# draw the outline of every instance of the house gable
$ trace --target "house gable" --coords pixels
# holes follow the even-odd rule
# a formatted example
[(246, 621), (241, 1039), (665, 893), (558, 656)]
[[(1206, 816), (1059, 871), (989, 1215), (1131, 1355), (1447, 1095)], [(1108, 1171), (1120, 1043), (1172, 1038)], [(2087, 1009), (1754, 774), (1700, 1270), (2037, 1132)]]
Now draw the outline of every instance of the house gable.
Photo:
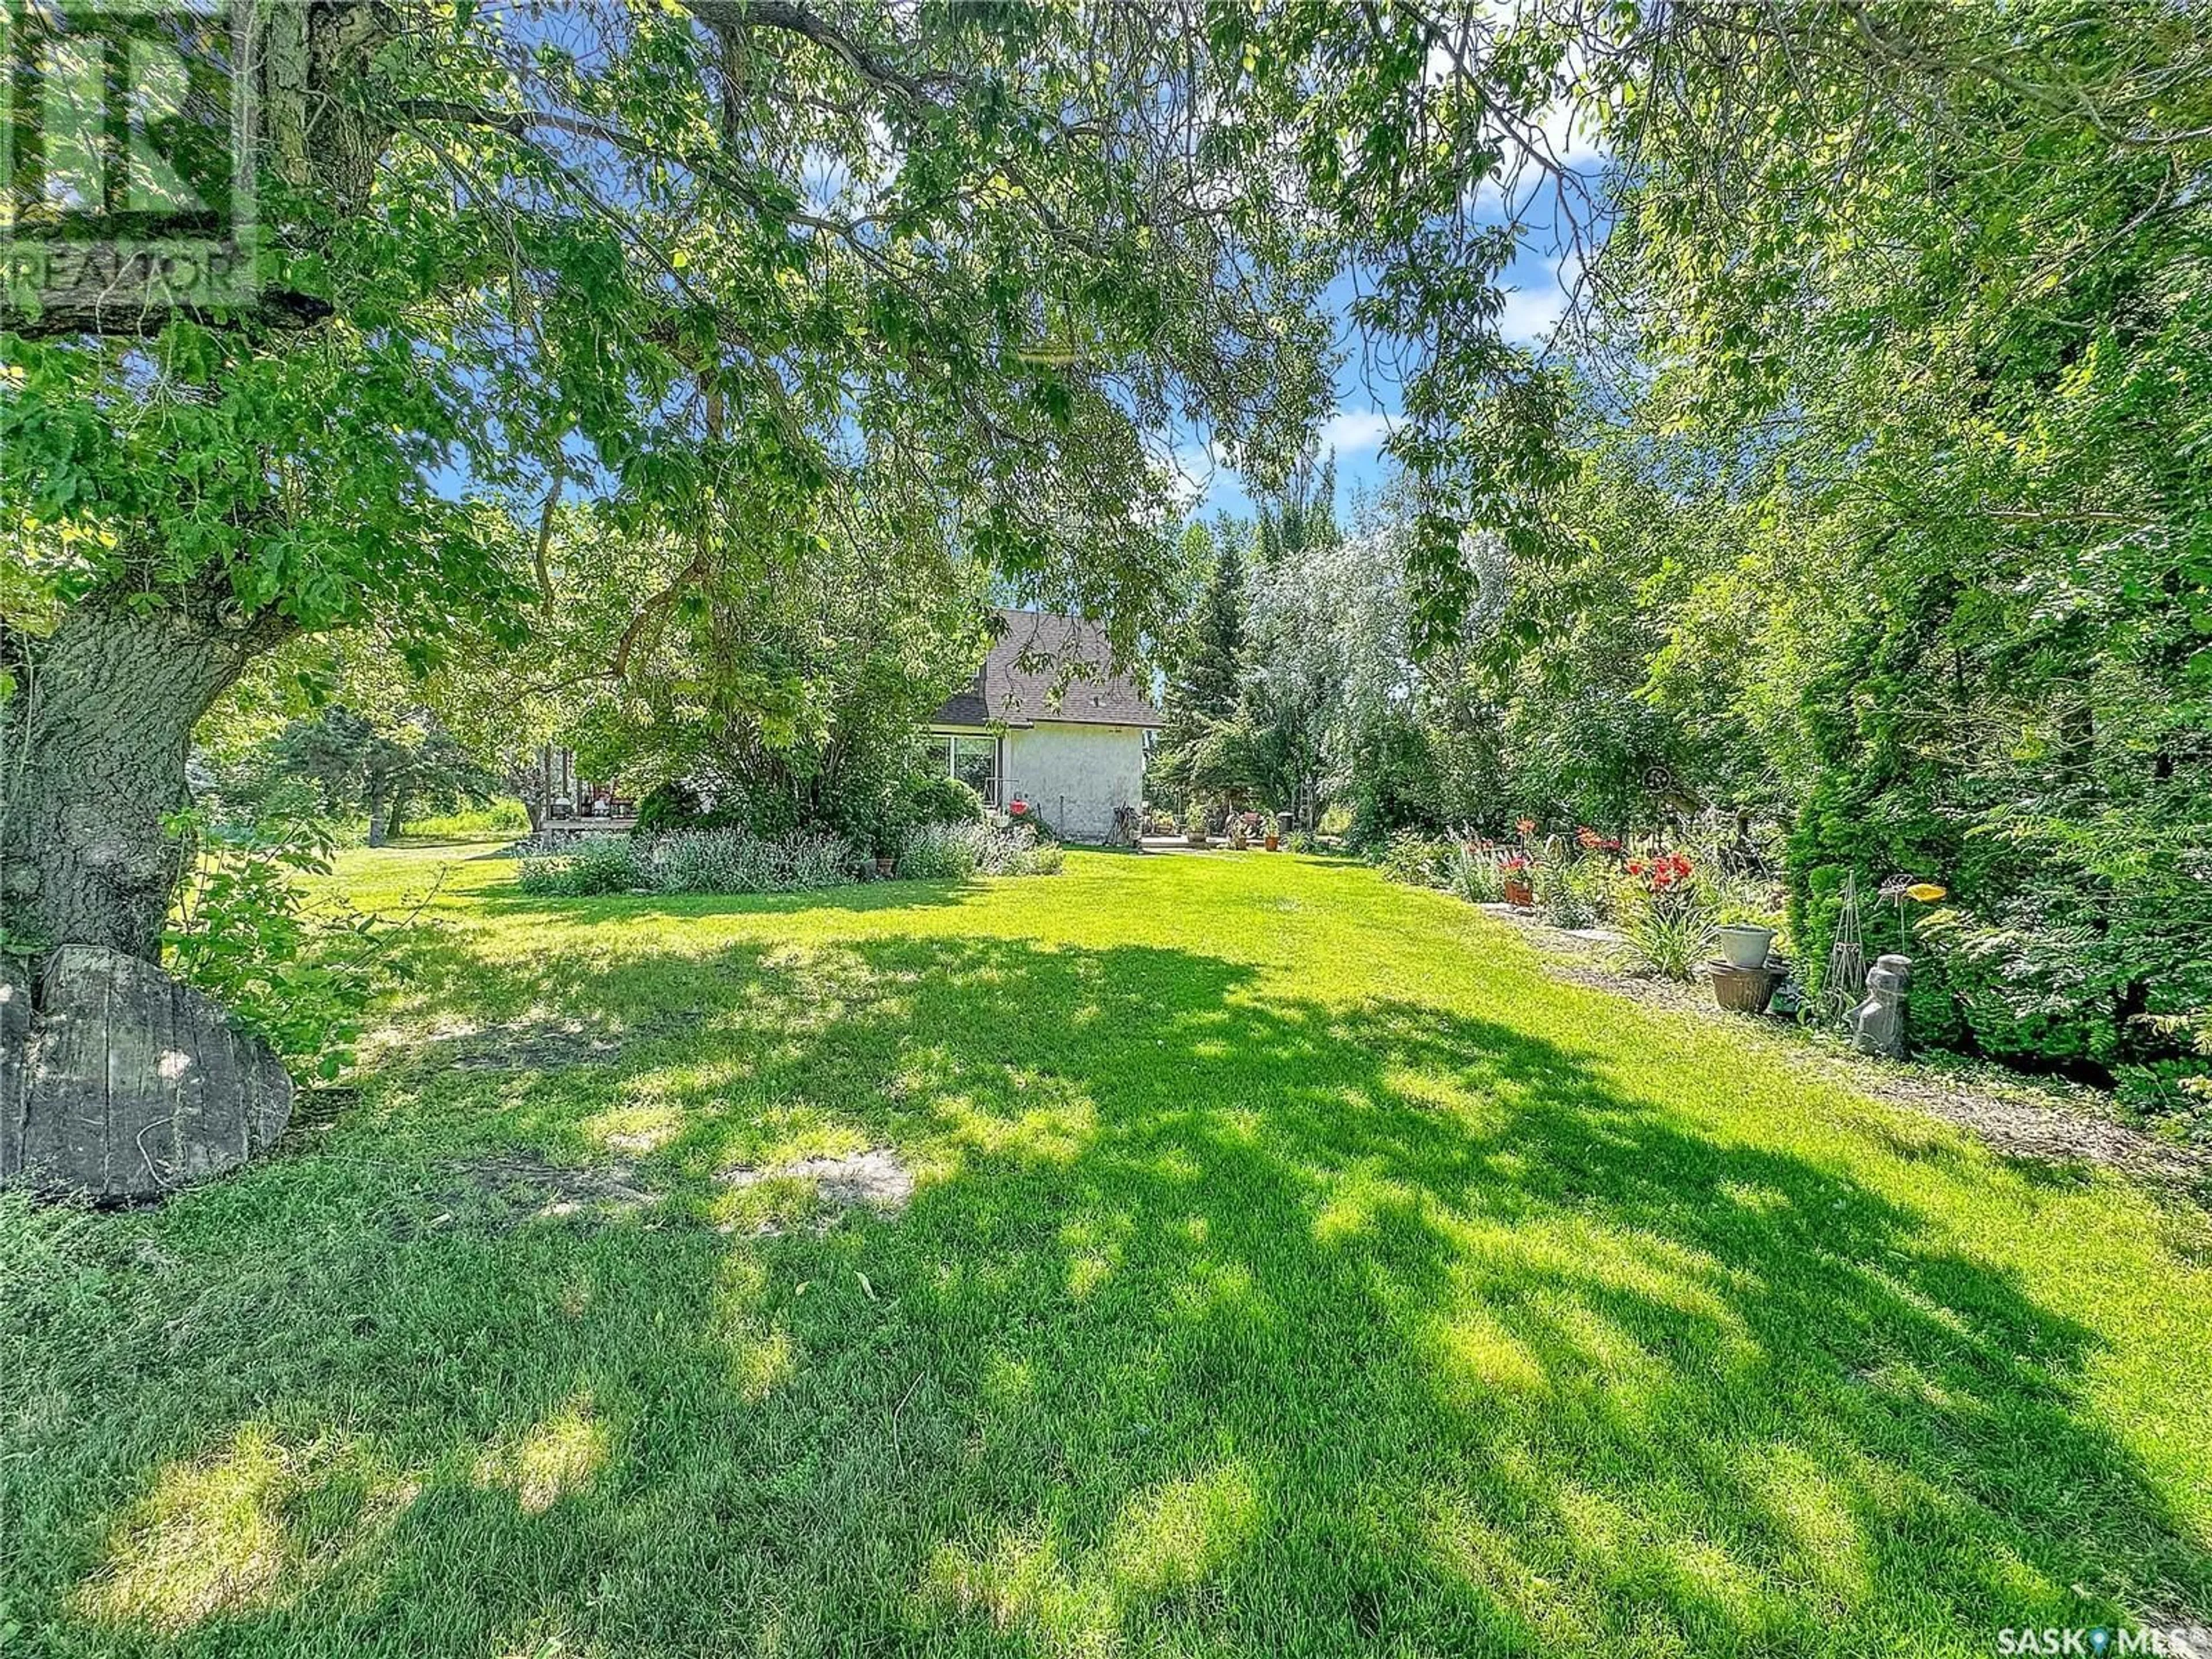
[[(1106, 636), (1094, 623), (1052, 612), (1000, 611), (1001, 631), (973, 682), (947, 699), (928, 722), (933, 730), (994, 724), (1016, 729), (1048, 722), (1070, 725), (1158, 728), (1162, 716), (1130, 674), (1115, 671)], [(1073, 674), (1058, 696), (1054, 696), (1057, 678), (1072, 668)]]

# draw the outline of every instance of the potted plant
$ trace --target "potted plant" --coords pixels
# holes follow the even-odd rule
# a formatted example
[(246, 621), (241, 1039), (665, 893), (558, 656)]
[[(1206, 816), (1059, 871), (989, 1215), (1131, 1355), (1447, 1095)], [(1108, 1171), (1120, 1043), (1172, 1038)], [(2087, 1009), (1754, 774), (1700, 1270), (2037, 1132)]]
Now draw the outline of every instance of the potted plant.
[(1530, 872), (1530, 860), (1526, 854), (1516, 852), (1508, 855), (1500, 860), (1504, 902), (1509, 905), (1522, 908), (1533, 908), (1534, 898)]
[(1280, 843), (1280, 815), (1271, 815), (1267, 818), (1263, 843), (1266, 851), (1273, 852), (1278, 850)]
[(1525, 817), (1516, 820), (1515, 826), (1519, 842), (1517, 849), (1504, 854), (1498, 860), (1505, 902), (1516, 908), (1528, 908), (1534, 905), (1534, 874), (1537, 849), (1534, 843), (1535, 822)]
[(1194, 796), (1188, 804), (1183, 823), (1187, 844), (1196, 848), (1208, 845), (1206, 830), (1207, 806), (1203, 798)]

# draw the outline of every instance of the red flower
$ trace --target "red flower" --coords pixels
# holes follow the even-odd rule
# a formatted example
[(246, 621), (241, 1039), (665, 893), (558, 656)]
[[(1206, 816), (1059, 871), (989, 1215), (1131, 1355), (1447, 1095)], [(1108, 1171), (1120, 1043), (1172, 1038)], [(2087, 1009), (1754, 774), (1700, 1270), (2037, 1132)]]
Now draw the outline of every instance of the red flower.
[(1522, 818), (1516, 821), (1516, 829), (1522, 836), (1526, 836), (1533, 834), (1536, 827), (1534, 821), (1528, 818)]
[(1028, 805), (1024, 799), (1017, 798), (1010, 803), (1008, 810), (1011, 816), (1019, 817), (1026, 814), (1029, 809)]
[(1595, 830), (1586, 825), (1577, 828), (1577, 840), (1582, 847), (1589, 850), (1599, 850), (1605, 843)]
[(1645, 860), (1640, 858), (1634, 858), (1628, 860), (1625, 869), (1632, 875), (1639, 876), (1644, 874), (1647, 867)]

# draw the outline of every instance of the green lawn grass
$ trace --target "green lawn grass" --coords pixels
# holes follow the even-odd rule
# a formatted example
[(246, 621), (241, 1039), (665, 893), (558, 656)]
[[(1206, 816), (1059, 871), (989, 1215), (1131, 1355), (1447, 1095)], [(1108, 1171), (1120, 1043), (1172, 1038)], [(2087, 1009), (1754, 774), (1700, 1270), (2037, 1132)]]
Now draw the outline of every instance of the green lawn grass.
[[(1960, 1134), (1790, 1071), (1767, 1043), (1552, 980), (1513, 932), (1449, 899), (1320, 860), (1073, 854), (1061, 878), (963, 886), (895, 883), (789, 899), (528, 901), (511, 890), (512, 866), (468, 848), (348, 854), (343, 884), (387, 908), (451, 866), (403, 953), (412, 968), (355, 1095), (270, 1162), (147, 1212), (102, 1217), (5, 1206), (0, 1648), (61, 1654), (634, 1655), (1994, 1652), (1999, 1629), (2212, 1614), (2212, 1271), (2201, 1227), (2102, 1175), (2005, 1162)], [(903, 1214), (818, 1222), (800, 1184), (722, 1185), (720, 1169), (893, 1146), (921, 1180)], [(532, 1173), (623, 1164), (650, 1205)], [(517, 1066), (459, 1065), (487, 1025)]]

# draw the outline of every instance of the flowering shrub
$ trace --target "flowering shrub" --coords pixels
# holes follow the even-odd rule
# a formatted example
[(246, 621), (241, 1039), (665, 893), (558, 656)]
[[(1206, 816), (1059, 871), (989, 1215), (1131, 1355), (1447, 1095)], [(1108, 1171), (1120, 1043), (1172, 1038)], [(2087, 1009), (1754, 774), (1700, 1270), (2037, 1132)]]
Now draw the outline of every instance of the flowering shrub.
[(1626, 874), (1650, 895), (1656, 896), (1686, 885), (1695, 872), (1695, 867), (1686, 855), (1677, 852), (1656, 854), (1649, 857), (1630, 858), (1624, 866)]
[(964, 879), (976, 873), (977, 848), (985, 827), (978, 824), (932, 824), (921, 826), (911, 831), (896, 859), (896, 876), (908, 879)]
[(1486, 842), (1467, 841), (1455, 847), (1446, 858), (1444, 885), (1447, 890), (1472, 903), (1494, 903), (1502, 901), (1504, 894), (1504, 874), (1495, 847)]
[(1634, 848), (1585, 823), (1571, 835), (1538, 836), (1535, 820), (1524, 817), (1515, 823), (1516, 838), (1497, 842), (1465, 833), (1449, 843), (1403, 830), (1392, 836), (1378, 863), (1391, 879), (1443, 889), (1472, 902), (1488, 903), (1504, 899), (1509, 884), (1527, 884), (1534, 906), (1547, 923), (1580, 930), (1609, 921), (1629, 935), (1630, 953), (1638, 970), (1678, 979), (1691, 978), (1719, 922), (1741, 918), (1777, 927), (1771, 878), (1753, 871), (1733, 872), (1713, 843), (1692, 841), (1688, 848)]
[(1005, 830), (987, 831), (978, 849), (977, 866), (981, 874), (997, 876), (1031, 876), (1059, 873), (1064, 866), (1065, 851), (1057, 842), (1043, 839), (1028, 826), (1018, 823)]
[(911, 833), (897, 858), (896, 871), (901, 878), (963, 880), (977, 874), (1004, 876), (1048, 875), (1060, 872), (1066, 853), (1058, 843), (1042, 840), (1028, 826), (1018, 823), (1003, 830), (976, 824), (924, 825)]
[(852, 881), (860, 860), (851, 844), (834, 835), (808, 830), (775, 837), (757, 836), (741, 830), (685, 830), (655, 838), (593, 839), (568, 851), (526, 854), (516, 883), (525, 892), (563, 896), (587, 896), (622, 892), (736, 894), (814, 890)]
[(829, 887), (852, 879), (860, 856), (848, 842), (823, 831), (804, 831), (777, 837), (757, 837), (739, 832), (697, 831), (667, 836), (653, 849), (652, 884), (658, 891), (727, 893), (801, 891)]
[(1633, 969), (1643, 974), (1677, 981), (1691, 980), (1711, 945), (1715, 921), (1711, 898), (1698, 878), (1698, 866), (1681, 852), (1656, 851), (1626, 860), (1618, 915)]
[(1445, 884), (1447, 863), (1452, 850), (1451, 843), (1407, 829), (1392, 833), (1378, 861), (1382, 874), (1389, 879), (1414, 885), (1438, 887)]

